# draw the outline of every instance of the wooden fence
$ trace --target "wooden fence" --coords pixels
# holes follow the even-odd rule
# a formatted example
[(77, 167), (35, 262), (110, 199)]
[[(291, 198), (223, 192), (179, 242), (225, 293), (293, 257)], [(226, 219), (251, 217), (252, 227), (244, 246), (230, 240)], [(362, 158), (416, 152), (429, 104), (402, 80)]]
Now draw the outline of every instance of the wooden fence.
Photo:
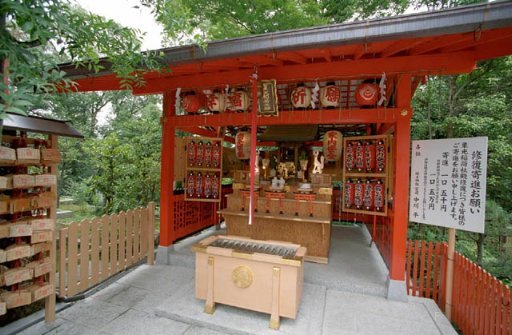
[[(512, 293), (510, 288), (485, 271), (479, 266), (455, 251), (454, 264), (454, 278), (452, 304), (452, 322), (460, 329), (463, 334), (479, 334), (512, 335)], [(406, 266), (407, 275), (406, 280), (409, 295), (432, 298), (443, 311), (445, 307), (445, 278), (447, 258), (447, 245), (443, 243), (437, 243), (421, 241), (408, 241), (407, 245)]]
[(90, 288), (132, 265), (147, 256), (148, 265), (154, 263), (154, 230), (155, 206), (153, 202), (146, 208), (140, 208), (117, 214), (80, 222), (71, 223), (68, 227), (61, 229), (59, 233), (59, 297), (70, 297), (85, 291)]

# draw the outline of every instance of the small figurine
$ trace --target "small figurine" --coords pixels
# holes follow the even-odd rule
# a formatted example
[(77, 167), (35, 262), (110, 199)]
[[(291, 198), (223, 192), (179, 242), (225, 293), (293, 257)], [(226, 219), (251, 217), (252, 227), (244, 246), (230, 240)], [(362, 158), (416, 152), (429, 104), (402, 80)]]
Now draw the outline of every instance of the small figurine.
[(322, 173), (324, 166), (324, 156), (322, 155), (320, 155), (320, 151), (316, 150), (314, 150), (313, 153), (314, 158), (313, 163), (313, 168), (312, 173), (315, 174), (322, 174)]

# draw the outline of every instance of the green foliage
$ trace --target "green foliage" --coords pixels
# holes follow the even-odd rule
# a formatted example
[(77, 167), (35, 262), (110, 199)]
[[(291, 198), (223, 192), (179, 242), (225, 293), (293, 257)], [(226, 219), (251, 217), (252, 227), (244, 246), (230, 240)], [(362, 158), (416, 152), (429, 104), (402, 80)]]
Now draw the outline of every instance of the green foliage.
[(9, 86), (0, 81), (0, 114), (7, 112), (23, 113), (34, 104), (45, 98), (43, 94), (63, 90), (73, 89), (73, 83), (64, 78), (65, 73), (59, 70), (57, 64), (67, 61), (77, 65), (84, 66), (93, 71), (99, 71), (104, 68), (99, 57), (107, 56), (112, 62), (111, 69), (121, 77), (123, 86), (128, 89), (134, 86), (139, 86), (144, 83), (141, 74), (146, 68), (159, 69), (158, 55), (151, 53), (141, 53), (141, 34), (136, 30), (120, 26), (115, 22), (93, 14), (71, 4), (66, 0), (2, 0), (0, 4), (0, 64), (8, 60)]

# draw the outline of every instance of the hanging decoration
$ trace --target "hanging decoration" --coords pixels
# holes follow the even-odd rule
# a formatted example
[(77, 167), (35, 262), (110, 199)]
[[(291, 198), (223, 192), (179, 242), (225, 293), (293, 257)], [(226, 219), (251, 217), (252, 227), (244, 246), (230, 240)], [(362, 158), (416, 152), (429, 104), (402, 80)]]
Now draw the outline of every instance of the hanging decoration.
[(364, 186), (361, 180), (362, 179), (358, 179), (355, 184), (354, 191), (354, 204), (356, 209), (362, 209), (363, 205), (364, 190)]
[(376, 211), (382, 211), (384, 206), (384, 186), (381, 180), (379, 180), (381, 179), (377, 180), (374, 186), (374, 206)]
[(311, 104), (311, 91), (312, 90), (307, 87), (306, 87), (301, 83), (292, 91), (291, 96), (291, 101), (294, 108), (303, 108), (301, 109), (307, 108), (312, 105)]
[(379, 90), (377, 85), (372, 83), (361, 83), (356, 89), (355, 95), (356, 101), (359, 106), (374, 106), (377, 102), (379, 94)]
[(198, 112), (201, 106), (200, 98), (199, 95), (194, 92), (188, 92), (187, 94), (186, 92), (182, 100), (182, 104), (183, 108), (186, 112), (190, 114), (194, 114)]
[(323, 144), (323, 151), (326, 161), (330, 162), (334, 161), (338, 161), (341, 157), (343, 141), (342, 140), (342, 134), (338, 131), (331, 130), (324, 133)]
[(378, 106), (382, 106), (383, 103), (387, 101), (386, 92), (386, 79), (387, 81), (386, 75), (384, 72), (379, 83), (380, 94), (380, 98), (377, 104)]
[(237, 158), (242, 160), (249, 159), (250, 157), (250, 143), (251, 145), (250, 137), (250, 133), (245, 131), (242, 131), (237, 133), (235, 139), (235, 148), (236, 156)]
[(385, 170), (386, 160), (386, 146), (383, 140), (379, 140), (377, 141), (376, 150), (376, 168), (378, 172), (382, 172)]
[(175, 111), (179, 111), (181, 107), (181, 88), (177, 88), (175, 96)]
[(246, 111), (249, 108), (250, 104), (250, 98), (248, 93), (243, 89), (238, 89), (236, 90), (231, 92), (228, 96), (228, 108), (233, 111), (237, 111), (242, 112)]
[(358, 172), (362, 172), (364, 168), (364, 148), (361, 141), (357, 141), (356, 143), (355, 154), (355, 167)]
[(364, 193), (363, 197), (364, 209), (368, 211), (371, 210), (374, 204), (374, 194), (372, 181), (368, 179), (365, 183), (364, 186)]
[(355, 151), (354, 146), (352, 142), (348, 142), (345, 151), (345, 166), (347, 171), (351, 172), (355, 167)]
[(212, 92), (211, 90), (207, 90), (203, 91), (206, 97), (206, 105), (209, 111), (213, 113), (223, 113), (226, 107), (226, 99), (224, 94), (217, 90)]
[(351, 179), (347, 179), (345, 183), (344, 193), (344, 197), (345, 207), (348, 209), (352, 208), (354, 204), (355, 189), (355, 185)]
[(364, 163), (366, 172), (373, 172), (375, 169), (375, 157), (376, 153), (375, 144), (371, 141), (366, 141), (364, 144)]
[(319, 98), (320, 85), (319, 87), (318, 81), (316, 81), (315, 84), (314, 88), (312, 89), (311, 100), (311, 105), (312, 109), (315, 109)]
[(330, 108), (337, 107), (339, 106), (341, 95), (339, 88), (336, 86), (334, 82), (330, 82), (325, 86), (320, 89), (320, 102), (322, 107)]

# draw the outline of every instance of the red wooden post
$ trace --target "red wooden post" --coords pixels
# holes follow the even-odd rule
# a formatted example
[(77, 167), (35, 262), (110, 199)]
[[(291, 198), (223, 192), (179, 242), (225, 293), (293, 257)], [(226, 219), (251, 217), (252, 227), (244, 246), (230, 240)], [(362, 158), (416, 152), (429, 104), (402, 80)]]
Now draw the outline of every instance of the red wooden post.
[[(394, 189), (393, 208), (394, 214), (392, 222), (393, 226), (391, 240), (391, 256), (389, 269), (390, 285), (395, 281), (404, 281), (404, 277), (408, 218), (409, 173), (410, 149), (410, 121), (412, 114), (410, 103), (412, 95), (411, 84), (411, 75), (405, 74), (400, 77), (398, 85), (398, 93), (397, 106), (400, 110), (396, 123), (395, 134), (395, 170)], [(405, 298), (406, 292), (403, 292)], [(388, 297), (390, 295), (388, 290)]]
[(255, 170), (257, 162), (256, 158), (257, 126), (258, 100), (258, 83), (256, 73), (251, 77), (252, 93), (252, 99), (251, 122), (251, 134), (250, 151), (251, 149), (250, 158), (250, 162), (249, 166), (250, 170), (250, 194), (249, 217), (249, 225), (253, 223), (253, 219), (255, 206)]
[(175, 91), (168, 91), (164, 93), (163, 106), (162, 131), (161, 177), (160, 214), (160, 246), (167, 247), (171, 245), (175, 239), (174, 224), (174, 197), (173, 192), (174, 170), (174, 162), (173, 158), (174, 154), (175, 132), (175, 128), (172, 122), (172, 117), (175, 113)]

